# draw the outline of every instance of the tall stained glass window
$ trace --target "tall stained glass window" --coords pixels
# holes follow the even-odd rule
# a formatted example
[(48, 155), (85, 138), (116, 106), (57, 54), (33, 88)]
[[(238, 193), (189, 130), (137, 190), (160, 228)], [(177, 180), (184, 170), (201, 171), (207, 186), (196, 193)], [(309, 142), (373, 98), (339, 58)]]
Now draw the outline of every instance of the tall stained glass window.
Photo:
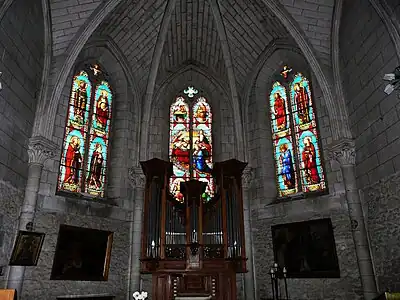
[(279, 197), (285, 197), (299, 193), (321, 192), (327, 190), (324, 171), (322, 163), (318, 130), (314, 104), (310, 84), (307, 78), (300, 73), (290, 76), (288, 75), (292, 70), (285, 66), (282, 72), (283, 81), (276, 81), (273, 85), (269, 97), (274, 155), (275, 159), (276, 176), (278, 193)]
[(107, 175), (107, 165), (110, 127), (112, 113), (111, 110), (113, 98), (112, 90), (109, 84), (106, 80), (98, 65), (94, 65), (85, 70), (81, 71), (73, 77), (72, 87), (69, 101), (65, 131), (58, 180), (58, 191), (82, 194), (91, 197), (103, 198), (105, 195), (105, 190)]
[(190, 86), (183, 94), (177, 97), (170, 107), (170, 149), (169, 154), (170, 160), (173, 164), (173, 175), (170, 181), (170, 191), (177, 202), (184, 202), (184, 197), (180, 190), (180, 183), (192, 179), (202, 181), (207, 183), (206, 189), (202, 196), (204, 202), (210, 201), (214, 194), (214, 182), (211, 173), (213, 164), (212, 151), (212, 114), (210, 105), (203, 96), (195, 96), (199, 92)]

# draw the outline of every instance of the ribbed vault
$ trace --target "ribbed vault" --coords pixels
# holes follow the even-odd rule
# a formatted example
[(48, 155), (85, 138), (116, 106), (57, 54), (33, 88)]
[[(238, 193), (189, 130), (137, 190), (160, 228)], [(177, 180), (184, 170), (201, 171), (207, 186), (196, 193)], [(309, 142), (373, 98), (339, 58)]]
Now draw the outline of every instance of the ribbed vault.
[[(196, 65), (208, 70), (212, 76), (218, 78), (223, 82), (229, 82), (225, 58), (229, 54), (237, 91), (242, 94), (247, 77), (251, 72), (257, 60), (267, 45), (274, 39), (289, 37), (288, 33), (279, 20), (265, 6), (263, 0), (247, 0), (241, 1), (229, 0), (219, 1), (217, 6), (210, 5), (210, 0), (177, 0), (169, 22), (157, 73), (156, 86), (169, 76), (186, 65)], [(106, 36), (114, 41), (124, 54), (132, 69), (140, 91), (145, 93), (155, 48), (168, 1), (160, 0), (123, 0), (115, 10), (107, 17), (96, 31), (95, 36)], [(228, 52), (223, 50), (221, 43), (221, 34), (218, 30), (215, 18), (216, 13), (221, 15), (223, 30), (226, 35), (228, 46)]]

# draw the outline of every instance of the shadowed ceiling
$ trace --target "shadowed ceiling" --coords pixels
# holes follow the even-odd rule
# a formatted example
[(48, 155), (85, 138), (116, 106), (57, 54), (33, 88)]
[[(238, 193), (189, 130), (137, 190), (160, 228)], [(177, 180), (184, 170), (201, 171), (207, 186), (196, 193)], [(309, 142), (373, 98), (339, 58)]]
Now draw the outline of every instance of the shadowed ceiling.
[[(187, 65), (193, 65), (202, 67), (214, 77), (219, 79), (223, 82), (228, 82), (227, 57), (230, 57), (235, 82), (239, 94), (245, 89), (246, 79), (253, 69), (259, 57), (270, 42), (276, 39), (289, 39), (289, 35), (283, 25), (265, 5), (263, 0), (176, 0), (167, 26), (165, 42), (161, 44), (162, 52), (158, 68), (156, 84), (160, 84), (164, 80), (179, 69)], [(98, 28), (94, 35), (106, 37), (113, 40), (123, 52), (131, 67), (140, 92), (146, 91), (153, 56), (157, 41), (160, 36), (160, 27), (165, 16), (168, 1), (162, 0), (123, 0), (119, 5)], [(296, 1), (281, 0), (283, 4)]]

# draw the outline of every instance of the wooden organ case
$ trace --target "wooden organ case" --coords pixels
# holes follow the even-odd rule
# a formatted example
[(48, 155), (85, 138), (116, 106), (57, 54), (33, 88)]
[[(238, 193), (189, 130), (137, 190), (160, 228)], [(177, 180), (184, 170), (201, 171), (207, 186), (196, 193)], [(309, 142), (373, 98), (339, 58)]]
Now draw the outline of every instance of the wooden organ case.
[(207, 184), (201, 181), (191, 180), (181, 183), (180, 189), (184, 196), (184, 202), (178, 202), (169, 193), (169, 180), (172, 173), (172, 164), (158, 159), (153, 159), (141, 163), (146, 179), (142, 240), (141, 273), (153, 275), (152, 300), (170, 300), (176, 297), (205, 297), (210, 296), (216, 300), (229, 300), (236, 299), (236, 273), (246, 272), (246, 256), (244, 243), (243, 208), (241, 177), (246, 164), (233, 159), (214, 164), (213, 174), (216, 185), (215, 198), (205, 204), (201, 196)]

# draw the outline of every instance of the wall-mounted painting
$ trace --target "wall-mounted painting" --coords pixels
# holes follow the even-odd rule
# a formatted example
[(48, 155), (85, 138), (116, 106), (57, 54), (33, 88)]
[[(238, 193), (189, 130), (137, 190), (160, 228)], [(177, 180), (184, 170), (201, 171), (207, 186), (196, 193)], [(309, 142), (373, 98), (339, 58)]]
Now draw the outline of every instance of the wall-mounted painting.
[(17, 237), (12, 254), (9, 265), (28, 266), (36, 266), (38, 261), (44, 239), (45, 235), (44, 233), (40, 233), (27, 231), (19, 231)]
[(65, 225), (61, 225), (59, 232), (57, 245), (54, 259), (51, 277), (52, 280), (65, 280), (88, 281), (107, 281), (108, 277), (111, 255), (111, 251), (113, 239), (113, 233), (111, 232), (93, 229), (70, 226)]
[(275, 261), (282, 267), (285, 266), (288, 273), (288, 277), (295, 278), (340, 278), (340, 272), (336, 250), (332, 224), (330, 219), (320, 219), (303, 222), (275, 225), (271, 227), (272, 231)]

